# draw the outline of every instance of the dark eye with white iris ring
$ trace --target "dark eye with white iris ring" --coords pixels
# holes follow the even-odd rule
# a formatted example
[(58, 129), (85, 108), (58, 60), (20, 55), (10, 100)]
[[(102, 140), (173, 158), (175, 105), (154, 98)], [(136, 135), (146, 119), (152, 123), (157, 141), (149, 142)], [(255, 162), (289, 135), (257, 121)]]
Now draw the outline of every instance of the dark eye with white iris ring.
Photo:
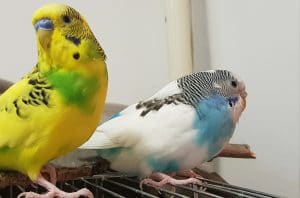
[(237, 83), (234, 79), (232, 82), (231, 80), (231, 87), (232, 85), (235, 89), (237, 87)]
[(63, 21), (66, 23), (70, 23), (71, 21), (72, 20), (68, 17), (70, 16), (64, 15), (63, 17)]

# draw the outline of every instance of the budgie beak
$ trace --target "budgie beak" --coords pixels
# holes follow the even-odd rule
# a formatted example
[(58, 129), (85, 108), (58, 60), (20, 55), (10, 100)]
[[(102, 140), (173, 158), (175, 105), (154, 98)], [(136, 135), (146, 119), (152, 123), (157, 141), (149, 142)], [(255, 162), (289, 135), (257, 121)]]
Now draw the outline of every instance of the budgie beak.
[(242, 90), (240, 93), (240, 96), (242, 100), (242, 110), (243, 112), (246, 107), (246, 98), (248, 94), (245, 90), (246, 89)]
[(243, 81), (239, 81), (238, 91), (239, 93), (239, 98), (238, 102), (234, 105), (232, 112), (232, 116), (234, 123), (237, 123), (242, 113), (245, 109), (247, 104), (246, 100), (248, 93), (246, 91), (246, 87)]
[(53, 30), (53, 24), (51, 20), (49, 19), (42, 19), (38, 21), (34, 24), (34, 26), (37, 32), (39, 30), (44, 30), (49, 31)]
[(54, 27), (53, 22), (49, 19), (40, 19), (42, 20), (38, 20), (34, 25), (37, 35), (39, 41), (41, 45), (44, 49), (49, 48), (51, 40), (51, 35), (53, 31)]
[(243, 106), (242, 111), (243, 109), (243, 112), (246, 107), (246, 100), (248, 93), (246, 91), (246, 87), (244, 83), (242, 83), (244, 82), (240, 83), (239, 89), (241, 100), (242, 98), (242, 108)]
[(245, 82), (239, 82), (239, 88), (240, 96), (242, 100), (242, 110), (243, 112), (246, 107), (246, 98), (248, 94), (246, 91), (246, 87), (244, 83)]

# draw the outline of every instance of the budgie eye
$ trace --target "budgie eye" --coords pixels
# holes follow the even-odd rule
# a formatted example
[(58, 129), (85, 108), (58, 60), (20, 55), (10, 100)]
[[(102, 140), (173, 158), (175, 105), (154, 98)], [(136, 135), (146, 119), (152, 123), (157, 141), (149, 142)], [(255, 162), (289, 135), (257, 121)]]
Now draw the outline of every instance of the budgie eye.
[(232, 82), (231, 80), (231, 87), (232, 85), (235, 89), (237, 87), (237, 83), (234, 79)]
[(63, 17), (63, 21), (66, 23), (70, 23), (71, 21), (72, 20), (68, 17), (70, 16), (64, 15)]

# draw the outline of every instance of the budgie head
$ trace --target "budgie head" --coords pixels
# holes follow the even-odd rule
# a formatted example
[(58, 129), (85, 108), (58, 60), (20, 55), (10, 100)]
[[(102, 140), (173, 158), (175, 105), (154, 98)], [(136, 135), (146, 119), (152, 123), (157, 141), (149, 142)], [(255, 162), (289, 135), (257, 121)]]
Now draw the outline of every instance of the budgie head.
[(210, 71), (200, 72), (178, 79), (178, 85), (182, 88), (185, 99), (189, 103), (196, 107), (203, 100), (207, 99), (211, 97), (216, 97), (220, 96), (225, 98), (228, 104), (228, 108), (232, 115), (233, 121), (236, 123), (244, 110), (246, 106), (246, 99), (247, 95), (246, 88), (244, 83), (241, 79), (231, 72), (226, 70), (212, 70)]
[(99, 61), (104, 63), (106, 57), (104, 52), (95, 37), (84, 18), (74, 9), (66, 5), (58, 4), (51, 4), (39, 8), (34, 14), (32, 18), (32, 22), (36, 31), (39, 57), (39, 62), (47, 64), (47, 66), (40, 66), (42, 70), (57, 69), (61, 68), (73, 70), (77, 70), (85, 72), (89, 70), (88, 72), (96, 72), (98, 66), (93, 62)]

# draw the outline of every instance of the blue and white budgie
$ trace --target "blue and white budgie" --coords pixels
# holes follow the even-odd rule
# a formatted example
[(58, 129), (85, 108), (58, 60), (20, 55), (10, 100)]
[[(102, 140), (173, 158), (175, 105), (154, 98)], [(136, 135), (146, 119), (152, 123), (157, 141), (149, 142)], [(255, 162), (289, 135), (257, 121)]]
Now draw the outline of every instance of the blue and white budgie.
[[(170, 83), (154, 95), (148, 99), (130, 106), (119, 113), (115, 114), (111, 119), (98, 127), (96, 131), (88, 141), (79, 148), (85, 149), (97, 149), (102, 157), (110, 161), (112, 169), (123, 172), (139, 174), (141, 176), (151, 176), (142, 182), (158, 186), (162, 186), (167, 183), (178, 184), (198, 183), (199, 181), (194, 178), (190, 178), (183, 180), (177, 180), (164, 173), (172, 173), (190, 169), (216, 156), (228, 142), (233, 134), (236, 125), (246, 105), (246, 97), (245, 84), (232, 73), (226, 70), (212, 70), (185, 76)], [(150, 178), (155, 178), (155, 181)]]

